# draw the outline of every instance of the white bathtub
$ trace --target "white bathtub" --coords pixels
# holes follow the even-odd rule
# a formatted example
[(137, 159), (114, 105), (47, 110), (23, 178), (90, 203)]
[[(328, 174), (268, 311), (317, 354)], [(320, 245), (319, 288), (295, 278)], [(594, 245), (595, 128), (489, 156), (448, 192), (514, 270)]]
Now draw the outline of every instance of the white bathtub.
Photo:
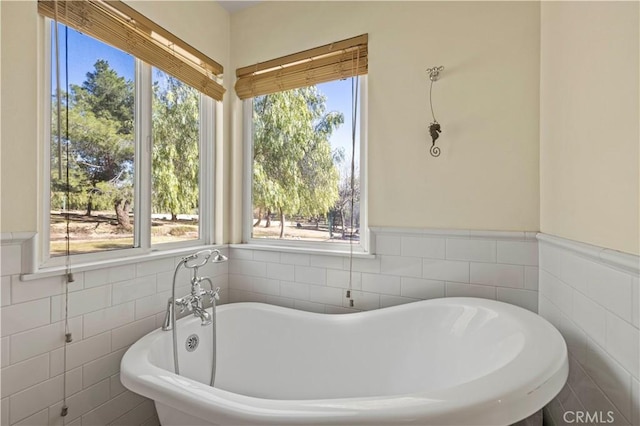
[[(430, 300), (367, 312), (342, 315), (322, 315), (257, 303), (238, 303), (218, 307), (218, 361), (215, 387), (208, 386), (211, 370), (211, 327), (202, 327), (198, 318), (189, 317), (178, 321), (178, 341), (181, 376), (173, 374), (171, 333), (157, 330), (142, 338), (129, 349), (121, 363), (121, 381), (128, 389), (154, 400), (162, 425), (341, 425), (350, 424), (383, 425), (417, 424), (424, 425), (509, 425), (536, 413), (559, 392), (566, 380), (568, 372), (566, 345), (558, 331), (540, 316), (512, 305), (489, 300), (470, 298), (448, 298)], [(185, 341), (193, 333), (200, 337), (200, 345), (194, 352), (186, 352)]]

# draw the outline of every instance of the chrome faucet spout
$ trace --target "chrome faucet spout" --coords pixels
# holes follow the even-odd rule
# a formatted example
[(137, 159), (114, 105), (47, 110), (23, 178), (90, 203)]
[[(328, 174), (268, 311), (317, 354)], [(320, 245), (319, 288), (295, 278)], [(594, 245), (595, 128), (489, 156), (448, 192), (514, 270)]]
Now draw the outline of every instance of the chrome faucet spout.
[(204, 309), (202, 307), (196, 306), (193, 311), (194, 315), (200, 318), (201, 320), (201, 324), (202, 326), (206, 326), (212, 324), (212, 319), (211, 314), (210, 314)]

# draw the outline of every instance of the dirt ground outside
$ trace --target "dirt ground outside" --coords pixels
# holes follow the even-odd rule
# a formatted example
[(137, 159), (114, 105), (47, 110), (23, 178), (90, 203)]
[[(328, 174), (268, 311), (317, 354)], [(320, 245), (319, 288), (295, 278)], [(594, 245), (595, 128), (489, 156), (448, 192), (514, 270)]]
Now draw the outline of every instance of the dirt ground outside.
[[(87, 217), (80, 211), (69, 212), (70, 254), (80, 254), (128, 248), (134, 247), (133, 230), (126, 231), (118, 227), (115, 212), (107, 211), (98, 211)], [(169, 219), (171, 215), (153, 215), (152, 222), (152, 244), (198, 239), (198, 218), (178, 216), (178, 220), (174, 222)], [(342, 238), (341, 227), (330, 233), (327, 225), (322, 223), (299, 221), (285, 221), (285, 232), (284, 239), (307, 241), (325, 241), (349, 243), (350, 230), (347, 228), (347, 238)], [(52, 211), (50, 215), (50, 256), (61, 256), (66, 254), (66, 242), (67, 222), (65, 214)], [(265, 220), (259, 225), (252, 228), (252, 238), (268, 238), (279, 239), (280, 231), (280, 222), (272, 219), (270, 227), (265, 228)], [(360, 239), (356, 229), (353, 241)], [(133, 226), (133, 216), (131, 222)]]
[[(349, 238), (342, 238), (341, 228), (339, 228), (332, 233), (330, 233), (328, 228), (325, 224), (307, 223), (300, 221), (285, 221), (284, 239), (311, 241), (325, 241), (349, 243)], [(264, 219), (261, 224), (252, 228), (252, 238), (268, 238), (279, 239), (280, 231), (280, 221), (274, 220), (271, 221), (270, 227), (266, 228)], [(359, 239), (355, 234), (354, 240)], [(349, 234), (349, 229), (347, 229), (347, 237)]]
[[(98, 211), (89, 216), (85, 216), (83, 211), (71, 211), (69, 215), (70, 254), (79, 254), (134, 247), (134, 241), (133, 230), (126, 231), (118, 227), (115, 212), (107, 211)], [(153, 217), (152, 222), (152, 244), (159, 244), (167, 242), (184, 241), (198, 238), (198, 219), (180, 219), (174, 222), (165, 218)], [(60, 256), (66, 254), (66, 237), (67, 225), (66, 214), (52, 211), (50, 215), (50, 256)], [(130, 222), (133, 226), (133, 216)]]

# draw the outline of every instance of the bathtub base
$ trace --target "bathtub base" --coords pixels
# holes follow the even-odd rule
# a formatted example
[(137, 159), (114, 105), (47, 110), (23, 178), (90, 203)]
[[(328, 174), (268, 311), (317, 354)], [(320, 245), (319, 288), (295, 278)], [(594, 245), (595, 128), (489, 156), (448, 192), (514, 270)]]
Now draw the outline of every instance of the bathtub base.
[[(162, 426), (191, 426), (195, 425), (202, 426), (225, 426), (225, 425), (203, 420), (180, 411), (163, 404), (155, 402), (156, 409)], [(543, 426), (543, 417), (542, 410), (539, 411), (528, 417), (510, 426)]]
[(185, 426), (189, 425), (208, 426), (223, 426), (215, 423), (206, 422), (199, 418), (188, 414), (163, 404), (155, 402), (156, 409), (161, 426)]

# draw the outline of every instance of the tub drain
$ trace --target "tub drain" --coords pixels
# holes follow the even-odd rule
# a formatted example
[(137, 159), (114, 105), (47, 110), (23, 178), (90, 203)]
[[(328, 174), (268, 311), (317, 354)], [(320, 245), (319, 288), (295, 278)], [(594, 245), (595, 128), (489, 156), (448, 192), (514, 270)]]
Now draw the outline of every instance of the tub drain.
[(198, 346), (199, 342), (199, 337), (195, 334), (191, 334), (186, 340), (185, 346), (187, 351), (191, 352), (195, 351)]

